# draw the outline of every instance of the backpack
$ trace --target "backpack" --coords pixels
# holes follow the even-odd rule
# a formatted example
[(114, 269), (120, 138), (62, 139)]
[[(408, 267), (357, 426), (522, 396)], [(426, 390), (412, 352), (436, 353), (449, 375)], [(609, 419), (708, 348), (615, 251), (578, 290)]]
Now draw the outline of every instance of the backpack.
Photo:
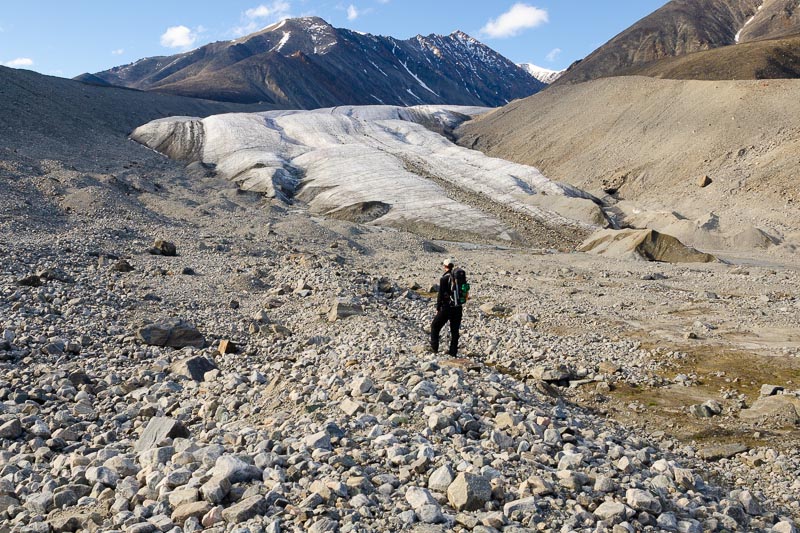
[(450, 275), (451, 292), (453, 305), (457, 307), (463, 305), (468, 301), (470, 286), (468, 282), (467, 283), (466, 272), (462, 269), (457, 267)]

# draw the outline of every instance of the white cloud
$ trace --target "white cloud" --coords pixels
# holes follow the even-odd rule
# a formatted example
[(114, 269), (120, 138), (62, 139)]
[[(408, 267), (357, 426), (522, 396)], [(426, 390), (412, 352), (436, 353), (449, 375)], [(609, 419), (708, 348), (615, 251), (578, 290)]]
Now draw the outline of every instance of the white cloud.
[(289, 2), (281, 0), (275, 0), (270, 5), (262, 4), (256, 7), (249, 9), (244, 12), (244, 17), (251, 20), (277, 17), (282, 18), (288, 14), (291, 8)]
[(356, 6), (352, 4), (350, 4), (347, 9), (347, 19), (351, 21), (355, 20), (359, 17), (360, 13)]
[(114, 49), (116, 50), (112, 50), (111, 53), (113, 55), (120, 55), (124, 54), (125, 50), (123, 49)]
[(244, 11), (241, 16), (242, 24), (230, 30), (234, 36), (239, 37), (253, 33), (265, 27), (270, 23), (279, 21), (291, 17), (291, 4), (284, 0), (276, 0), (268, 4), (262, 4)]
[(197, 32), (193, 31), (185, 26), (177, 26), (169, 27), (161, 37), (160, 40), (161, 45), (168, 48), (189, 48), (196, 43), (198, 37)]
[(34, 61), (30, 58), (20, 57), (4, 63), (5, 66), (13, 68), (29, 67), (34, 65)]
[(545, 23), (549, 22), (549, 16), (547, 10), (521, 3), (517, 3), (512, 6), (510, 10), (502, 14), (496, 19), (492, 19), (482, 28), (481, 32), (489, 37), (500, 38), (514, 37), (526, 29), (533, 28)]
[(548, 53), (546, 57), (547, 61), (552, 62), (556, 61), (562, 52), (563, 51), (559, 48), (555, 48)]

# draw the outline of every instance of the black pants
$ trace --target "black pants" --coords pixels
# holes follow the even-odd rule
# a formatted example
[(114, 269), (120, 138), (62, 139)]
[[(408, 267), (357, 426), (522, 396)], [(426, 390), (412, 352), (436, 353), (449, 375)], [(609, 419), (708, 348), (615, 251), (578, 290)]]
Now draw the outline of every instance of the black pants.
[(438, 352), (440, 339), (440, 334), (441, 330), (448, 321), (450, 322), (451, 339), (449, 352), (450, 356), (455, 357), (458, 351), (459, 331), (462, 319), (462, 307), (444, 307), (439, 310), (433, 320), (431, 327), (431, 347), (434, 352)]

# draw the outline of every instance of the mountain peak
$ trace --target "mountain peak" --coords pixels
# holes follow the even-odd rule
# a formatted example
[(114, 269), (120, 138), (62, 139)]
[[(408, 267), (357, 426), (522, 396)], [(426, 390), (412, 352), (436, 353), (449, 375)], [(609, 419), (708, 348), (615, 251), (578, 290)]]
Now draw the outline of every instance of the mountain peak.
[(99, 73), (94, 77), (115, 85), (239, 103), (269, 102), (281, 107), (310, 109), (343, 105), (380, 104), (410, 106), (424, 104), (444, 104), (494, 107), (532, 94), (544, 87), (503, 56), (461, 31), (454, 32), (448, 36), (432, 35), (404, 40), (376, 36), (334, 27), (318, 16), (282, 20), (255, 33), (233, 41), (210, 44), (187, 54), (148, 59), (136, 64)]

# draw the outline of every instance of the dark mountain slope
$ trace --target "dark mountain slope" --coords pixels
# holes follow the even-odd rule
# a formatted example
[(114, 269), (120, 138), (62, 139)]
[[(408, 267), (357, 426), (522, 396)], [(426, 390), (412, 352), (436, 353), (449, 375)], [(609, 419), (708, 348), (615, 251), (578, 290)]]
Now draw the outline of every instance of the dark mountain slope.
[(763, 39), (782, 37), (800, 33), (800, 13), (795, 0), (673, 0), (660, 9), (635, 24), (581, 61), (576, 63), (558, 80), (557, 84), (575, 83), (603, 77), (623, 75), (641, 72), (643, 68), (661, 60), (733, 45)]
[(796, 35), (788, 38), (764, 40), (739, 44), (662, 60), (631, 71), (631, 74), (670, 79), (721, 80), (738, 80), (800, 78), (800, 36)]
[(512, 62), (461, 31), (445, 36), (432, 35), (405, 40), (370, 35), (332, 27), (322, 19), (310, 17), (287, 20), (235, 41), (213, 43), (180, 55), (148, 58), (94, 75), (110, 84), (189, 96), (243, 103), (268, 102), (282, 107), (313, 108), (341, 105), (388, 104), (398, 105), (443, 104), (498, 106), (540, 91), (545, 86)]

